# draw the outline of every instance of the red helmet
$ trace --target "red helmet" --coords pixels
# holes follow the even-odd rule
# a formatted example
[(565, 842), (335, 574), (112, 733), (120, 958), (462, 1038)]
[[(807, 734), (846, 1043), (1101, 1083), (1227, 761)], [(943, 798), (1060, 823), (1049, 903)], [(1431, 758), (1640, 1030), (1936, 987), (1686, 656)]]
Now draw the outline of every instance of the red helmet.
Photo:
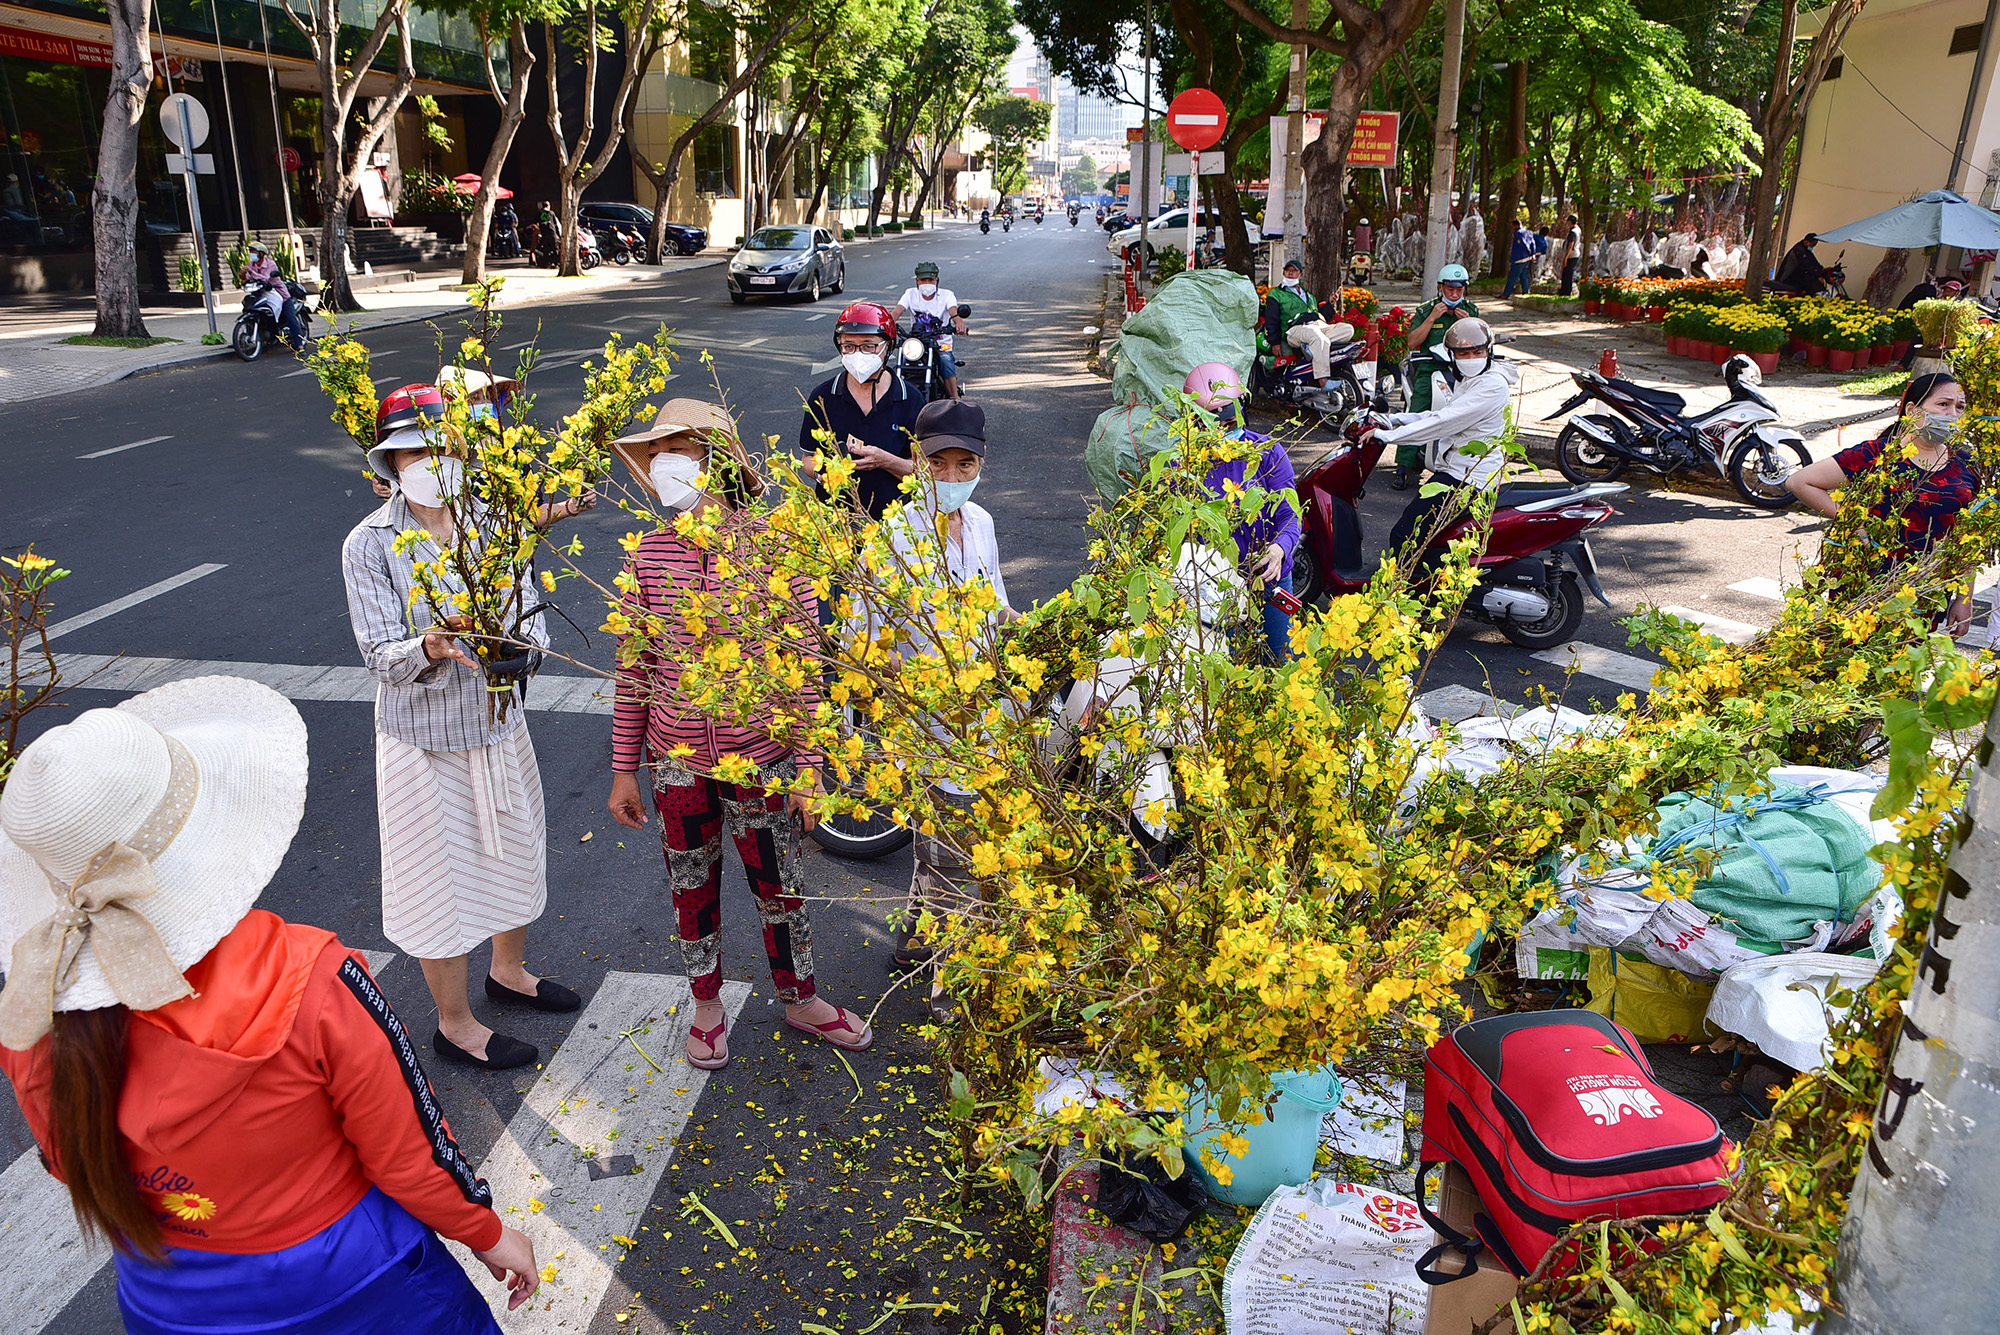
[(439, 421), (445, 416), (445, 401), (442, 391), (435, 384), (409, 384), (390, 392), (381, 402), (378, 409), (375, 440), (378, 445), (391, 433), (404, 428), (421, 426), (425, 421)]
[(889, 308), (879, 303), (862, 301), (850, 304), (841, 312), (834, 329), (836, 348), (841, 335), (848, 333), (881, 336), (893, 347), (897, 339), (897, 325), (893, 314)]

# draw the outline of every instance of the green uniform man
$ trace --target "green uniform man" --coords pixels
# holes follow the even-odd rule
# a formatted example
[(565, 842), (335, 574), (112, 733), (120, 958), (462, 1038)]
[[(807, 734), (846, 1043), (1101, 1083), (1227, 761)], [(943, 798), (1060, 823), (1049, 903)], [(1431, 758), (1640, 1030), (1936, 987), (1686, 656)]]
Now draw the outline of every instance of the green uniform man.
[[(1410, 350), (1438, 347), (1453, 324), (1462, 319), (1480, 317), (1478, 307), (1466, 298), (1469, 276), (1463, 265), (1451, 264), (1441, 268), (1438, 279), (1438, 297), (1416, 309), (1408, 339)], [(1408, 489), (1423, 465), (1424, 451), (1423, 442), (1405, 442), (1397, 446), (1396, 471), (1392, 484), (1396, 490)], [(1433, 389), (1432, 370), (1424, 368), (1413, 370), (1409, 408), (1412, 413), (1431, 410)]]

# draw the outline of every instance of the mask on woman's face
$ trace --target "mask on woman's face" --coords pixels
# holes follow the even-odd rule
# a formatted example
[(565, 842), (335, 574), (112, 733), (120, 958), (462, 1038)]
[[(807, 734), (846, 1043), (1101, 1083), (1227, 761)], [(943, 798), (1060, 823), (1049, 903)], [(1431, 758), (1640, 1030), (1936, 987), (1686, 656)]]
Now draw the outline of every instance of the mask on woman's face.
[(397, 480), (403, 494), (408, 501), (431, 508), (443, 506), (446, 497), (457, 494), (463, 484), (463, 466), (457, 459), (426, 458), (406, 465), (399, 471)]
[(1945, 414), (1926, 412), (1916, 433), (1920, 438), (1932, 444), (1945, 444), (1950, 440), (1959, 419), (1957, 414)]
[(842, 365), (851, 376), (860, 381), (865, 382), (871, 381), (883, 368), (884, 362), (882, 355), (872, 352), (846, 352), (841, 355)]
[(664, 509), (677, 512), (689, 509), (699, 500), (700, 494), (692, 484), (703, 470), (702, 462), (688, 455), (667, 451), (653, 455), (649, 470), (649, 478)]
[(939, 286), (934, 282), (924, 282), (918, 284), (918, 291), (921, 297), (927, 300), (936, 296)]
[(933, 483), (937, 510), (943, 514), (955, 513), (969, 501), (980, 479), (976, 477), (968, 481), (960, 482), (937, 481)]

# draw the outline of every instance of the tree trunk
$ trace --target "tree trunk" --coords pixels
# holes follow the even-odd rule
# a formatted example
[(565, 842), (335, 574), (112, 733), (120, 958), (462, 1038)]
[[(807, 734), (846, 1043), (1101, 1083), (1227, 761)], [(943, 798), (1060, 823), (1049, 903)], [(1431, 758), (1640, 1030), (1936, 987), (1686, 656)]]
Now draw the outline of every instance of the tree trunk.
[(142, 315), (135, 246), (140, 209), (136, 183), (138, 132), (153, 74), (148, 35), (150, 0), (107, 0), (113, 61), (108, 99), (104, 110), (97, 174), (92, 193), (95, 275), (96, 337), (148, 338)]
[(501, 119), (492, 145), (482, 167), (481, 181), (467, 222), (462, 282), (469, 285), (484, 281), (489, 229), (497, 201), (498, 179), (519, 128), (525, 118), (525, 97), (536, 58), (528, 42), (524, 24), (518, 19), (514, 22), (509, 46), (511, 83), (507, 97), (500, 98), (487, 44), (481, 44), (488, 57), (486, 64), (490, 90), (501, 103)]
[(1515, 60), (1509, 67), (1509, 111), (1507, 120), (1505, 149), (1507, 170), (1500, 189), (1499, 203), (1492, 235), (1496, 276), (1504, 277), (1511, 260), (1511, 239), (1530, 179), (1528, 168), (1527, 119), (1529, 78), (1527, 63)]
[(1888, 1073), (1840, 1241), (1832, 1304), (1818, 1328), (1825, 1335), (1888, 1335), (1920, 1328), (1939, 1332), (1989, 1329), (1991, 1298), (1984, 1259), (1992, 1255), (1991, 1221), (2000, 1211), (2000, 1175), (1993, 1171), (1996, 1127), (2000, 1127), (2000, 1086), (1993, 1074), (2000, 1065), (2000, 960), (1990, 947), (2000, 929), (2000, 869), (1993, 818), (2000, 779), (2000, 709), (1985, 727), (1985, 760), (1971, 784), (1961, 842), (1955, 847), (1887, 1062)]

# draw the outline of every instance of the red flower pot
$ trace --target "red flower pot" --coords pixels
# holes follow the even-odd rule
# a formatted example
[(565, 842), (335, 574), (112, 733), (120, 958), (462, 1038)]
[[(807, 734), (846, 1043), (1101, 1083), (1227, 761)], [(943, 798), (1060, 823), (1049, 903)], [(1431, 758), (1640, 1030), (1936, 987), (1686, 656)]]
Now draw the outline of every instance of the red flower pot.
[(1768, 375), (1775, 373), (1778, 365), (1780, 354), (1775, 351), (1749, 354), (1756, 363), (1763, 374)]
[(1880, 344), (1873, 347), (1870, 361), (1871, 365), (1887, 365), (1891, 360), (1891, 348), (1889, 344)]
[(1893, 340), (1889, 346), (1891, 360), (1900, 363), (1903, 358), (1908, 355), (1910, 347), (1910, 340)]
[(1647, 317), (1650, 323), (1658, 324), (1663, 322), (1667, 312), (1667, 307), (1656, 305), (1647, 308)]
[(1847, 349), (1828, 349), (1827, 366), (1829, 370), (1837, 372), (1853, 370), (1855, 362), (1855, 351)]
[(1623, 318), (1628, 321), (1635, 321), (1644, 319), (1643, 308), (1628, 304), (1621, 307)]
[(1688, 345), (1688, 355), (1695, 359), (1704, 361), (1709, 360), (1713, 345), (1702, 341), (1691, 341)]
[(1709, 360), (1715, 364), (1724, 364), (1734, 353), (1734, 349), (1727, 345), (1718, 343), (1711, 345)]
[(1812, 367), (1823, 368), (1827, 367), (1829, 359), (1829, 349), (1821, 345), (1807, 343), (1806, 349), (1808, 365)]
[(1583, 302), (1583, 309), (1585, 314), (1596, 314), (1600, 312), (1601, 302), (1597, 299), (1585, 299)]
[(1784, 352), (1787, 356), (1794, 356), (1807, 350), (1809, 346), (1805, 340), (1795, 336), (1789, 337)]

